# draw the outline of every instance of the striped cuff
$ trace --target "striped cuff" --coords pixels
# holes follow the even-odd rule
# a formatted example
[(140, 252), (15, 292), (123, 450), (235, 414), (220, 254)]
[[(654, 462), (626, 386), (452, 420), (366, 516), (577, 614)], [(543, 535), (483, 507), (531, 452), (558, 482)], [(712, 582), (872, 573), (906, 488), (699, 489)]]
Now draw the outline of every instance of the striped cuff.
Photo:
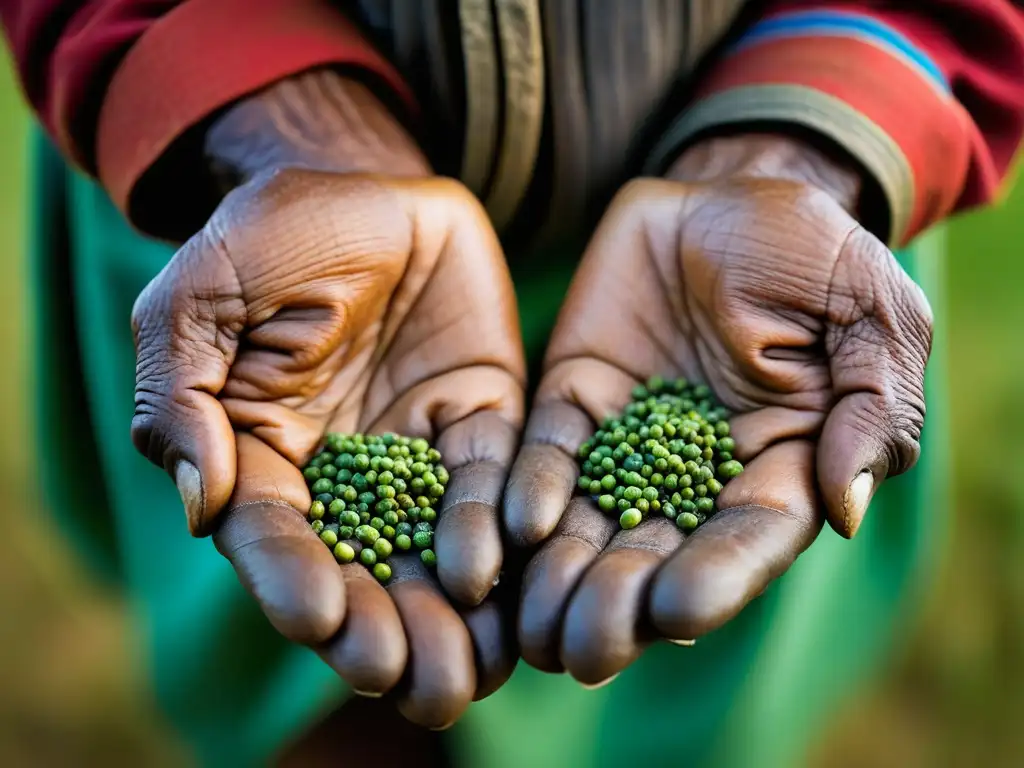
[(943, 73), (923, 51), (899, 31), (867, 14), (821, 10), (788, 13), (770, 17), (753, 26), (723, 58), (702, 84), (695, 101), (671, 127), (650, 156), (647, 172), (660, 173), (691, 139), (714, 128), (748, 122), (789, 123), (813, 130), (841, 145), (873, 175), (886, 196), (890, 213), (890, 243), (902, 244), (953, 209), (964, 183), (970, 159), (969, 116), (955, 99)]
[(190, 0), (175, 7), (151, 26), (127, 53), (110, 82), (100, 114), (97, 143), (98, 176), (120, 210), (129, 211), (136, 184), (179, 137), (217, 110), (250, 93), (296, 73), (319, 66), (340, 65), (354, 68), (373, 75), (413, 110), (413, 96), (391, 64), (369, 44), (343, 14), (319, 0)]

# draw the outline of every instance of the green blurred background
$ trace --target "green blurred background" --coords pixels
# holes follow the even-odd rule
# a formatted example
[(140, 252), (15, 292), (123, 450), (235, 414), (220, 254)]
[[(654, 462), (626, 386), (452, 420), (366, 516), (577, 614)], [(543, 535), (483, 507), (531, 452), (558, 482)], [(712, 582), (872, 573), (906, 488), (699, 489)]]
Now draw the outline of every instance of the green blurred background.
[[(813, 766), (1024, 766), (1024, 483), (1020, 479), (1024, 425), (1024, 272), (1024, 185), (997, 209), (963, 218), (951, 225), (947, 282), (951, 383), (954, 402), (955, 518), (948, 548), (928, 599), (880, 675), (856, 692), (818, 739), (808, 763)], [(8, 371), (0, 380), (0, 568), (0, 765), (188, 765), (188, 756), (159, 718), (142, 676), (138, 650), (119, 598), (91, 582), (40, 508), (32, 483), (31, 395), (25, 242), (27, 217), (27, 115), (6, 61), (0, 61), (0, 308), (0, 344)]]

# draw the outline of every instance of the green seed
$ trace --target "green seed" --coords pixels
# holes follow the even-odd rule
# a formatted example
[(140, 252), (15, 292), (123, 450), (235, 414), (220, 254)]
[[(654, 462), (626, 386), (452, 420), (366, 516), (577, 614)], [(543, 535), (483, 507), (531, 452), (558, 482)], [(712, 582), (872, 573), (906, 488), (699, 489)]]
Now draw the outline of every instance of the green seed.
[(613, 474), (608, 474), (603, 477), (600, 482), (602, 490), (607, 491), (613, 491), (617, 484), (617, 482)]
[(320, 538), (327, 546), (334, 547), (338, 541), (338, 536), (336, 531), (326, 527), (320, 534)]
[(650, 510), (650, 506), (651, 502), (644, 498), (642, 498), (633, 503), (637, 509), (644, 515), (648, 514)]
[(718, 473), (720, 477), (727, 479), (731, 479), (742, 473), (743, 467), (740, 462), (734, 460), (730, 460), (723, 463), (718, 466)]
[(320, 468), (321, 476), (327, 478), (331, 479), (335, 478), (338, 473), (338, 469), (332, 464), (326, 464)]
[(626, 529), (631, 529), (637, 526), (642, 520), (642, 514), (638, 509), (632, 508), (623, 512), (620, 516), (619, 521), (621, 528)]
[(398, 534), (395, 539), (394, 546), (401, 551), (408, 551), (412, 545), (412, 541), (409, 535), (405, 534)]
[(426, 549), (432, 546), (433, 542), (433, 533), (428, 531), (421, 531), (416, 532), (413, 536), (412, 539), (414, 546), (418, 549)]
[(335, 517), (339, 517), (346, 509), (346, 504), (344, 500), (336, 499), (328, 506), (328, 513)]
[(351, 545), (344, 541), (340, 541), (334, 546), (333, 553), (336, 559), (340, 563), (350, 563), (356, 558), (356, 553)]
[(318, 520), (322, 519), (325, 513), (325, 509), (324, 505), (321, 501), (317, 500), (312, 502), (308, 515), (313, 520)]
[(380, 532), (382, 537), (390, 541), (394, 540), (396, 533), (395, 528), (390, 525), (385, 525)]
[(598, 505), (601, 510), (607, 512), (611, 512), (615, 510), (616, 506), (616, 499), (611, 495), (601, 495), (598, 501)]
[(354, 527), (345, 525), (339, 527), (338, 534), (339, 539), (351, 539), (354, 535)]
[(707, 492), (712, 496), (716, 498), (723, 488), (722, 483), (715, 479), (713, 478), (706, 481)]
[(372, 548), (364, 547), (361, 551), (359, 555), (361, 562), (368, 567), (374, 566), (377, 562), (377, 557), (376, 553)]
[(653, 487), (649, 487), (644, 489), (642, 493), (642, 497), (649, 502), (655, 501), (658, 497), (658, 492), (657, 488)]
[(437, 559), (435, 553), (430, 548), (421, 550), (420, 556), (422, 563), (429, 568), (430, 567), (436, 567)]
[(395, 528), (396, 532), (396, 536), (400, 536), (404, 535), (408, 536), (412, 534), (413, 530), (413, 526), (407, 522), (400, 522)]
[(707, 496), (708, 492), (707, 486), (703, 484), (698, 484), (693, 490), (696, 496), (701, 498)]
[(696, 500), (696, 504), (698, 512), (709, 514), (714, 511), (714, 500), (708, 497), (703, 497)]
[(324, 529), (325, 525), (321, 519), (316, 519), (311, 522), (311, 528), (318, 536), (323, 529)]
[(699, 525), (699, 519), (695, 514), (688, 512), (681, 512), (676, 518), (676, 522), (679, 527), (685, 531), (692, 531)]
[(427, 489), (428, 495), (435, 499), (441, 498), (444, 494), (445, 490), (444, 486), (437, 484), (433, 484)]
[(320, 467), (314, 466), (308, 466), (303, 472), (304, 478), (311, 484), (320, 479), (321, 475)]
[(370, 457), (364, 454), (359, 454), (353, 457), (352, 467), (358, 472), (364, 472), (370, 468)]
[(321, 478), (313, 483), (311, 490), (316, 495), (328, 493), (332, 490), (334, 483), (329, 479), (325, 478)]
[(623, 498), (624, 499), (619, 499), (616, 503), (616, 510), (621, 513), (626, 510), (631, 508), (633, 503)]
[(392, 568), (386, 563), (378, 562), (373, 567), (372, 571), (375, 578), (382, 584), (387, 582), (392, 577)]
[(359, 542), (367, 546), (371, 546), (379, 539), (379, 532), (374, 528), (368, 525), (360, 525), (355, 530), (355, 536)]
[(625, 488), (623, 495), (624, 499), (630, 502), (634, 502), (642, 497), (643, 491), (639, 488), (635, 486), (630, 486)]
[(393, 547), (390, 541), (385, 538), (380, 538), (373, 544), (373, 549), (379, 559), (383, 560), (390, 556), (393, 550)]
[(662, 505), (662, 512), (666, 518), (673, 520), (677, 517), (678, 513), (675, 507), (670, 503), (667, 502)]
[(434, 523), (437, 518), (437, 514), (435, 510), (428, 507), (429, 508), (422, 509), (420, 513), (420, 519), (427, 523)]

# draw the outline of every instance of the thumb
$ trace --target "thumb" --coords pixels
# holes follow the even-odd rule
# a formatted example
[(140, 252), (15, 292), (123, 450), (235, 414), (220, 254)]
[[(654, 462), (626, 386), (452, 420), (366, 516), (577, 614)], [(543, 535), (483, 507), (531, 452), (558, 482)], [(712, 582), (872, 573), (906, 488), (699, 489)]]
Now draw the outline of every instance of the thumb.
[(131, 315), (137, 355), (135, 405), (131, 436), (137, 449), (152, 462), (164, 468), (175, 481), (183, 501), (191, 534), (199, 536), (210, 532), (213, 519), (227, 503), (236, 479), (236, 452), (232, 427), (217, 397), (223, 387), (237, 350), (239, 333), (245, 324), (246, 309), (235, 270), (225, 252), (204, 229), (184, 246), (139, 297)]
[(851, 235), (837, 263), (829, 300), (826, 348), (829, 356), (833, 390), (837, 400), (824, 425), (818, 448), (817, 473), (831, 526), (843, 537), (853, 537), (863, 520), (870, 501), (883, 479), (910, 470), (920, 454), (919, 442), (925, 416), (924, 377), (932, 339), (932, 313), (923, 293), (902, 269), (887, 248), (864, 231)]

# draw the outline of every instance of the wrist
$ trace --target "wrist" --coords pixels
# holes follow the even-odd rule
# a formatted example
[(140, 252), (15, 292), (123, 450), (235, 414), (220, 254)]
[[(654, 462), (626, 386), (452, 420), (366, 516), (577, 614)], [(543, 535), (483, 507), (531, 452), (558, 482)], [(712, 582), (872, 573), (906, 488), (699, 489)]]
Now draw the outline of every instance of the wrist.
[(744, 178), (790, 180), (819, 188), (828, 193), (846, 210), (856, 216), (860, 210), (866, 180), (864, 174), (851, 160), (806, 141), (788, 136), (765, 133), (751, 133), (738, 135), (709, 137), (688, 147), (667, 169), (666, 178), (684, 182), (710, 182)]
[(363, 83), (334, 71), (325, 69), (306, 72), (286, 79), (235, 104), (216, 119), (205, 134), (203, 148), (208, 171), (222, 194), (258, 174), (278, 169), (297, 167), (341, 173), (368, 173), (395, 176), (426, 176), (432, 173), (429, 163), (408, 132), (379, 98)]

